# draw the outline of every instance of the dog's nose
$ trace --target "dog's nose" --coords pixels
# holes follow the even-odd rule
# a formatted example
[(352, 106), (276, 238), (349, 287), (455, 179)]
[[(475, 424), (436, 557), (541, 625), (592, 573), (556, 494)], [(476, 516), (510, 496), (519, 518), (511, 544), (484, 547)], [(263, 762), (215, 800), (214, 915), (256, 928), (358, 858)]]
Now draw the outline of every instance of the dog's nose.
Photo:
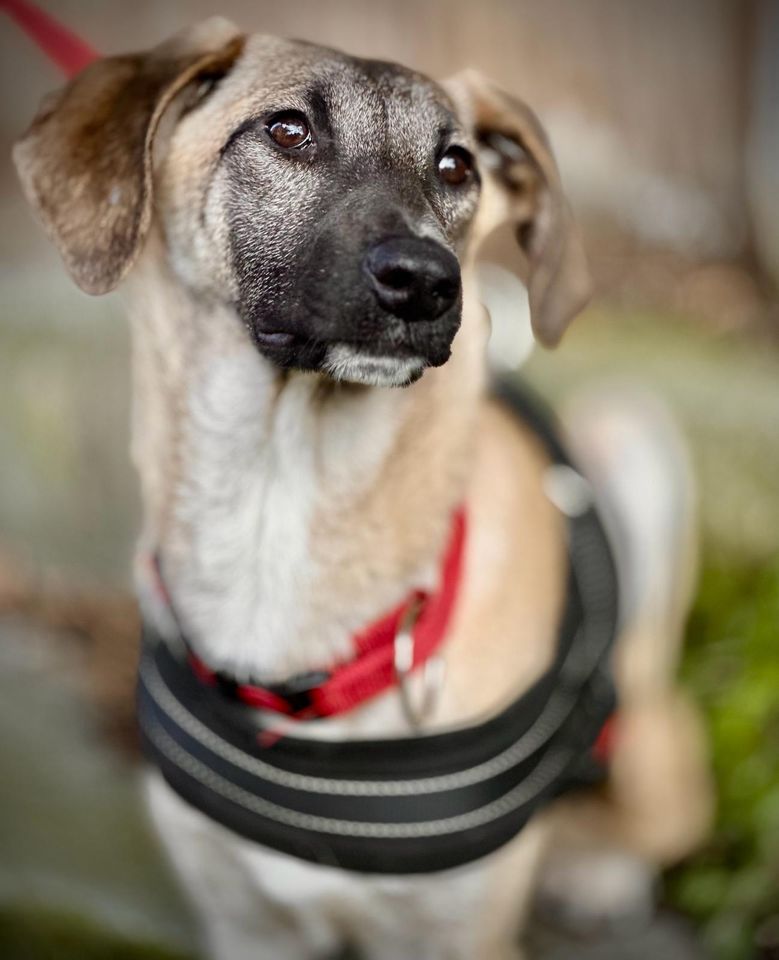
[(460, 286), (460, 271), (458, 261), (453, 254), (432, 240), (408, 237), (388, 238), (372, 247), (365, 258), (365, 267), (380, 305), (390, 313), (410, 321), (436, 318), (453, 306), (459, 296)]

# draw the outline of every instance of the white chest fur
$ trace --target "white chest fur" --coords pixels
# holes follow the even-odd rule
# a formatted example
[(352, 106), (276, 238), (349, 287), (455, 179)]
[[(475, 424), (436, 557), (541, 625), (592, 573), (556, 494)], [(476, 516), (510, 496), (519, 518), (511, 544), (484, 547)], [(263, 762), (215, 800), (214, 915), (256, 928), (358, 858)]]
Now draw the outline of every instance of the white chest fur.
[[(321, 399), (322, 381), (306, 374), (293, 374), (280, 386), (278, 376), (250, 345), (242, 345), (225, 355), (214, 358), (191, 374), (179, 452), (183, 467), (173, 490), (171, 556), (164, 556), (166, 580), (185, 630), (209, 663), (245, 676), (282, 677), (351, 655), (351, 633), (400, 598), (410, 584), (375, 584), (360, 601), (321, 603), (323, 583), (339, 579), (329, 562), (338, 563), (338, 544), (317, 544), (317, 518), (361, 497), (384, 467), (406, 407), (402, 393), (393, 389), (338, 390)], [(434, 568), (413, 571), (420, 586), (428, 583)]]

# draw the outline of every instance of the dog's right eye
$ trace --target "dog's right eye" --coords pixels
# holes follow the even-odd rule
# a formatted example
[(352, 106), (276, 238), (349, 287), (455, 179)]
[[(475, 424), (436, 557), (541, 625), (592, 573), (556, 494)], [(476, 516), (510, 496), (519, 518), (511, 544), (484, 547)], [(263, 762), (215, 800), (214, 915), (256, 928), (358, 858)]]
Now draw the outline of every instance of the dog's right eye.
[(473, 158), (467, 150), (453, 145), (440, 158), (438, 164), (438, 173), (442, 180), (450, 186), (459, 187), (472, 179), (474, 175), (474, 163)]
[(266, 127), (269, 136), (281, 148), (287, 150), (296, 150), (307, 146), (312, 140), (311, 131), (307, 119), (303, 114), (296, 111), (288, 111), (271, 117)]

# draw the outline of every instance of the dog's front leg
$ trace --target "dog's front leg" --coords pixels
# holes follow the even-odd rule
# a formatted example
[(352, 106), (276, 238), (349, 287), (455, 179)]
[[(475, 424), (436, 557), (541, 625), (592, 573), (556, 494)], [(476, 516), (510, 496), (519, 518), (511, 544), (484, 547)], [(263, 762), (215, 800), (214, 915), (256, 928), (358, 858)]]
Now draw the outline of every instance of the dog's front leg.
[(407, 960), (412, 957), (416, 960), (527, 960), (526, 953), (514, 942), (504, 942), (490, 946), (474, 947), (469, 939), (459, 944), (444, 945), (426, 942), (423, 934), (421, 939), (403, 945), (395, 943), (387, 947), (374, 944), (360, 950), (359, 957), (363, 960)]
[(219, 917), (205, 918), (205, 926), (204, 935), (206, 954), (212, 960), (323, 960), (334, 955), (332, 951), (315, 952), (301, 940), (297, 932), (291, 930), (284, 932), (276, 925), (273, 930), (249, 931), (239, 924), (223, 920)]
[(537, 868), (546, 843), (548, 829), (545, 816), (538, 816), (511, 842), (491, 855), (461, 868), (434, 874), (399, 878), (373, 878), (365, 887), (366, 899), (361, 910), (362, 922), (352, 922), (348, 937), (365, 960), (497, 960), (525, 960), (519, 944), (520, 931), (530, 903)]
[(155, 826), (176, 872), (197, 914), (207, 956), (216, 960), (314, 960), (334, 955), (340, 945), (335, 931), (320, 913), (314, 910), (296, 911), (265, 896), (262, 888), (267, 878), (255, 876), (240, 853), (240, 846), (246, 843), (181, 800), (168, 786), (156, 770), (147, 775), (145, 785), (147, 803)]
[(416, 960), (527, 960), (526, 954), (519, 946), (512, 942), (508, 942), (480, 947), (474, 946), (469, 937), (460, 943), (451, 943), (447, 945), (429, 942), (431, 934), (420, 933), (419, 938), (400, 943), (396, 942), (388, 945), (373, 943), (360, 947), (358, 956), (363, 960), (407, 960), (412, 957)]

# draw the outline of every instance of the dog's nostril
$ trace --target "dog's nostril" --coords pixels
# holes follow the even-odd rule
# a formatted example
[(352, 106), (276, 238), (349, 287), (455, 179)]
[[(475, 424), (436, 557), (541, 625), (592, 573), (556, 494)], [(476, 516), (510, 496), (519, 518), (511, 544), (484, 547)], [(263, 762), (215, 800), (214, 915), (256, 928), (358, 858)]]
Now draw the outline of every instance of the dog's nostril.
[(395, 290), (402, 290), (410, 287), (414, 281), (414, 274), (409, 270), (403, 267), (395, 266), (380, 270), (375, 273), (376, 278), (382, 285)]
[(459, 288), (459, 280), (449, 278), (445, 278), (437, 282), (432, 288), (432, 294), (437, 298), (441, 300), (453, 300), (457, 295)]

